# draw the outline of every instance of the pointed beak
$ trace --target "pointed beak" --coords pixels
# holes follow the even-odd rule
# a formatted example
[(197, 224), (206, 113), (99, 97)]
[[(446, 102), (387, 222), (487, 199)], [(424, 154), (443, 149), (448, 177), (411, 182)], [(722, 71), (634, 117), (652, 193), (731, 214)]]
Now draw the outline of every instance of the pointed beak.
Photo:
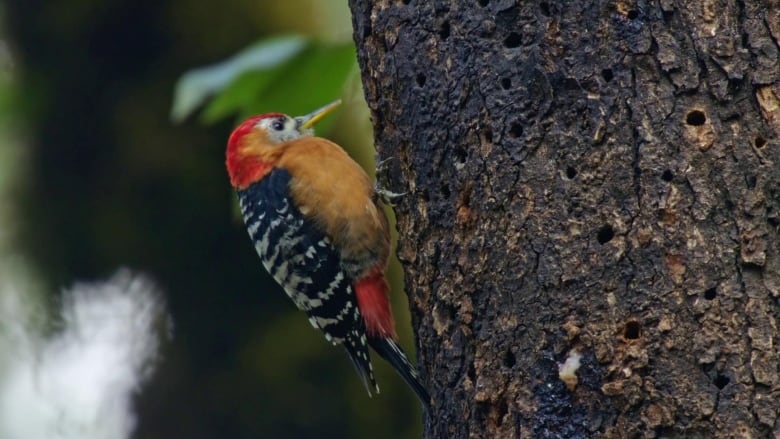
[(341, 104), (341, 100), (339, 99), (316, 110), (306, 115), (297, 117), (295, 119), (297, 123), (298, 128), (308, 129), (310, 128), (319, 121)]

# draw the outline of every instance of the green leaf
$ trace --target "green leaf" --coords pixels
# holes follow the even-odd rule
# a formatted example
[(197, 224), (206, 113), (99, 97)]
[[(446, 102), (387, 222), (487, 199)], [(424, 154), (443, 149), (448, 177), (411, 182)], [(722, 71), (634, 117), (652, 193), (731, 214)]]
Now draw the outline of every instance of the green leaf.
[(288, 61), (273, 68), (265, 70), (256, 70), (244, 72), (234, 81), (217, 94), (214, 100), (209, 103), (202, 113), (202, 121), (208, 124), (213, 123), (239, 111), (251, 105), (261, 97), (266, 88), (279, 80), (291, 61)]
[[(204, 122), (211, 123), (234, 113), (244, 118), (254, 114), (277, 111), (293, 115), (304, 114), (340, 96), (356, 61), (355, 49), (353, 43), (333, 44), (323, 44), (313, 43), (292, 58), (272, 69), (246, 72), (221, 92), (207, 107), (203, 113)], [(330, 124), (324, 121), (318, 125), (322, 130)]]
[(298, 36), (285, 36), (273, 38), (259, 42), (240, 52), (227, 60), (217, 64), (188, 71), (179, 80), (176, 85), (171, 113), (171, 119), (175, 122), (180, 122), (191, 114), (206, 101), (208, 97), (222, 90), (246, 72), (252, 70), (262, 71), (275, 68), (287, 62), (305, 49), (308, 43), (304, 37)]

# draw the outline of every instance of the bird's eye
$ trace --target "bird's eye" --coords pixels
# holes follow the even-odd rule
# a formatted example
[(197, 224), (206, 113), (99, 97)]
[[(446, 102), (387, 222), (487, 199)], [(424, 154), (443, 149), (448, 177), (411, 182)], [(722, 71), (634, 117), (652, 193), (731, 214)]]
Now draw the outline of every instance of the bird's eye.
[(275, 120), (272, 124), (272, 128), (277, 131), (281, 131), (284, 129), (284, 125), (283, 121), (279, 120)]

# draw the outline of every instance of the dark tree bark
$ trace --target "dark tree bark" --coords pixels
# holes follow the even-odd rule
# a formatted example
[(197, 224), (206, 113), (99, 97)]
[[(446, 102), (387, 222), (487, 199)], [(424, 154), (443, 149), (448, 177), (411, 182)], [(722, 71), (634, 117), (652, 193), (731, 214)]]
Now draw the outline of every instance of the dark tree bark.
[[(780, 285), (780, 140), (780, 2), (773, 0), (632, 1), (394, 0), (351, 0), (356, 41), (380, 159), (393, 157), (388, 189), (409, 193), (397, 204), (399, 247), (419, 345), (420, 368), (435, 402), (426, 422), (426, 437), (447, 438), (487, 437), (768, 437), (779, 434), (780, 390), (778, 328)], [(561, 377), (559, 364), (580, 352), (582, 367)]]

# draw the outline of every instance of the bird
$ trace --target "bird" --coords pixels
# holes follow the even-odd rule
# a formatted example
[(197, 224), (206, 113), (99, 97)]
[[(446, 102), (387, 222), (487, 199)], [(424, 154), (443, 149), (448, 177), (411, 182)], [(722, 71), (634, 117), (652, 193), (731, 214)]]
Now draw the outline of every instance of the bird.
[(394, 320), (389, 301), (389, 285), (384, 274), (390, 250), (389, 224), (383, 208), (384, 202), (400, 195), (377, 188), (363, 169), (336, 143), (314, 135), (313, 126), (341, 104), (338, 100), (303, 116), (293, 117), (280, 113), (267, 113), (249, 117), (237, 126), (228, 138), (226, 153), (226, 165), (231, 185), (236, 191), (246, 228), (264, 267), (299, 309), (305, 312), (311, 325), (320, 330), (333, 345), (343, 345), (370, 397), (379, 391), (370, 357), (369, 346), (392, 366), (412, 389), (426, 410), (430, 407), (431, 399), (416, 369), (398, 343)]

